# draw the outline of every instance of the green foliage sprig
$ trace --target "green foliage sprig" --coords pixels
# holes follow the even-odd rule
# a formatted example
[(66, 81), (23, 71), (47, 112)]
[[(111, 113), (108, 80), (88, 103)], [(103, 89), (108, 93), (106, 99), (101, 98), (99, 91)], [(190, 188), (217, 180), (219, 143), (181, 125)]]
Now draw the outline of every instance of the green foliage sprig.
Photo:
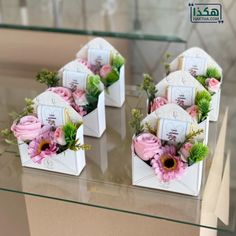
[(68, 148), (74, 151), (81, 150), (88, 150), (92, 147), (89, 145), (85, 145), (87, 144), (82, 145), (80, 144), (78, 139), (76, 139), (77, 129), (80, 127), (81, 123), (73, 124), (75, 123), (69, 122), (68, 123), (64, 125), (62, 129), (64, 133), (65, 137), (66, 144), (66, 148)]
[(184, 142), (185, 143), (193, 141), (193, 139), (197, 137), (199, 135), (203, 133), (205, 131), (203, 129), (199, 129), (195, 131), (190, 132), (188, 135), (187, 134)]
[(141, 133), (144, 132), (144, 127), (141, 123), (143, 116), (143, 115), (140, 110), (136, 109), (132, 109), (131, 114), (131, 119), (129, 123), (132, 128), (134, 129), (135, 133), (136, 136)]
[(199, 106), (198, 107), (198, 121), (199, 123), (206, 119), (210, 110), (211, 96), (209, 92), (205, 91), (198, 91), (195, 98), (195, 105)]
[(207, 67), (206, 76), (208, 78), (214, 78), (218, 80), (219, 82), (221, 80), (221, 76), (219, 71), (216, 69), (218, 68), (210, 67), (208, 69)]
[(187, 135), (186, 135), (185, 139), (183, 143), (178, 144), (177, 149), (178, 150), (182, 149), (181, 148), (185, 143), (192, 142), (194, 141), (194, 137), (195, 138), (199, 135), (203, 133), (204, 131), (203, 129), (199, 129), (195, 131), (194, 130), (192, 131)]
[(171, 57), (172, 57), (170, 53), (166, 53), (163, 59), (163, 63), (166, 75), (166, 76), (169, 75), (170, 71), (170, 61)]
[(209, 151), (207, 146), (201, 143), (198, 143), (194, 144), (190, 150), (190, 153), (188, 159), (188, 164), (189, 166), (193, 164), (203, 160), (203, 159), (207, 157), (208, 153), (208, 151)]
[(150, 133), (154, 135), (158, 134), (157, 133), (157, 130), (151, 127), (151, 126), (147, 121), (145, 124), (145, 129)]
[(15, 112), (14, 112), (9, 113), (10, 118), (16, 122), (18, 122), (22, 117), (33, 114), (34, 112), (34, 105), (33, 107), (34, 103), (33, 100), (28, 98), (25, 98), (25, 105), (24, 109), (20, 112), (19, 113)]
[(199, 80), (197, 81), (205, 87), (206, 87), (206, 81), (207, 77), (202, 75), (200, 76), (196, 76), (196, 80)]
[(98, 98), (100, 94), (103, 89), (103, 86), (98, 75), (93, 75), (95, 76), (90, 75), (87, 81), (86, 88), (86, 96), (88, 103), (84, 108), (87, 112), (88, 113), (96, 109), (98, 101)]
[(118, 72), (119, 71), (121, 67), (125, 64), (125, 60), (124, 57), (122, 57), (119, 53), (115, 53), (114, 55), (113, 53), (112, 62), (112, 66), (116, 68), (117, 68)]
[(113, 84), (114, 83), (119, 80), (120, 74), (120, 69), (125, 63), (125, 59), (118, 53), (114, 53), (112, 56), (111, 67), (112, 71), (105, 77), (107, 78), (101, 78), (101, 80), (106, 88)]
[[(21, 118), (25, 116), (30, 115), (34, 113), (34, 106), (33, 108), (34, 103), (32, 99), (26, 98), (25, 99), (25, 104), (26, 104), (24, 108), (21, 112), (17, 113), (18, 112), (13, 112), (9, 113), (9, 115), (14, 122), (18, 123)], [(4, 129), (0, 131), (0, 135), (4, 140), (7, 144), (16, 145), (17, 143), (16, 139), (14, 135), (10, 129)]]
[(119, 70), (114, 66), (112, 66), (112, 71), (105, 77), (107, 78), (102, 78), (101, 76), (101, 80), (105, 87), (107, 88), (114, 83), (119, 80)]
[(47, 85), (47, 87), (55, 87), (59, 85), (59, 82), (60, 78), (58, 77), (58, 73), (56, 72), (50, 71), (46, 69), (44, 69), (39, 72), (38, 73), (36, 76), (36, 80), (41, 83)]
[(0, 131), (0, 135), (4, 140), (7, 144), (13, 145), (17, 145), (17, 143), (16, 139), (14, 135), (10, 129), (5, 129)]
[(141, 89), (146, 92), (146, 94), (148, 98), (148, 107), (150, 111), (150, 105), (153, 101), (155, 98), (155, 96), (157, 92), (153, 78), (148, 74), (143, 74), (143, 81), (141, 85), (140, 86)]

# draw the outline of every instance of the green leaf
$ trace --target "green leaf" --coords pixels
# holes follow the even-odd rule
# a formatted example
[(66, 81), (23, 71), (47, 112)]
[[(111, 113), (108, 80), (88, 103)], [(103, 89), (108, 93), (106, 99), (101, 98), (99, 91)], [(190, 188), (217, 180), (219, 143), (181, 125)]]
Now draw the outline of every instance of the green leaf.
[(212, 98), (211, 97), (210, 93), (204, 90), (205, 91), (198, 91), (195, 98), (195, 103), (197, 106), (199, 102), (203, 99), (205, 99), (210, 102)]
[(112, 61), (112, 67), (118, 68), (117, 69), (119, 72), (120, 67), (125, 64), (125, 60), (119, 53), (115, 53), (113, 56)]
[(193, 145), (190, 151), (190, 153), (188, 159), (188, 164), (189, 166), (200, 161), (201, 161), (207, 157), (208, 153), (208, 147), (205, 145), (201, 143), (197, 143)]
[(205, 82), (207, 78), (208, 77), (202, 76), (197, 76), (196, 78), (199, 82), (200, 83), (205, 87), (206, 86), (206, 82)]
[(88, 77), (86, 88), (86, 96), (88, 103), (85, 107), (84, 105), (83, 107), (87, 112), (88, 113), (96, 109), (98, 101), (98, 98), (100, 94), (103, 89), (103, 86), (99, 76), (97, 75), (92, 76), (92, 75)]
[(101, 80), (106, 88), (107, 87), (108, 87), (114, 83), (119, 80), (119, 73), (117, 69), (118, 68), (112, 67), (112, 71), (108, 74), (106, 78), (101, 78)]
[(207, 78), (214, 78), (218, 80), (219, 82), (221, 79), (221, 75), (219, 71), (216, 69), (218, 68), (210, 67), (206, 69), (208, 70), (207, 71), (206, 74)]
[(76, 139), (76, 135), (78, 127), (82, 124), (81, 123), (75, 124), (71, 122), (69, 122), (65, 124), (62, 129), (64, 133), (65, 137), (66, 145), (69, 147), (73, 145), (74, 142), (75, 144)]

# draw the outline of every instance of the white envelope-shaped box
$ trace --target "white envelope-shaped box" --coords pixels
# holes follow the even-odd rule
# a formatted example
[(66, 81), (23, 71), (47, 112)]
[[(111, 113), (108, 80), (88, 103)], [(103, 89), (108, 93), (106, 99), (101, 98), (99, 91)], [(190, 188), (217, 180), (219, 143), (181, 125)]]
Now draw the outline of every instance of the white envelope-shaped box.
[(82, 120), (83, 121), (84, 129), (84, 135), (95, 137), (101, 137), (106, 128), (105, 111), (105, 97), (104, 92), (103, 90), (99, 96), (97, 107), (96, 109), (95, 109), (91, 112), (83, 117), (80, 116), (65, 100), (55, 93), (50, 91), (46, 91), (38, 95), (34, 100), (35, 109), (36, 111), (38, 105), (43, 105), (60, 106), (66, 108), (69, 116), (70, 120), (75, 123), (80, 121)]
[(125, 76), (124, 72), (125, 70), (124, 64), (120, 69), (120, 71), (119, 80), (107, 88), (107, 90), (105, 94), (105, 105), (107, 106), (118, 107), (122, 107), (123, 103), (124, 105), (125, 97)]
[(153, 168), (151, 167), (142, 160), (134, 153), (132, 153), (132, 184), (138, 186), (152, 188), (162, 190), (185, 194), (194, 196), (198, 196), (200, 191), (201, 182), (203, 166), (203, 162), (198, 163), (188, 167), (182, 177), (178, 180), (174, 180), (167, 183), (160, 182), (158, 178), (155, 174)]
[[(203, 167), (203, 161), (202, 161), (191, 166), (186, 169), (184, 174), (177, 180), (173, 180), (167, 183), (161, 182), (156, 175), (152, 167), (151, 167), (137, 156), (132, 147), (132, 184), (139, 186), (146, 187), (163, 190), (179, 193), (195, 196), (199, 195), (202, 177)], [(179, 121), (192, 122), (192, 119), (188, 113), (179, 106), (175, 104), (168, 104), (161, 107), (157, 110), (146, 116), (142, 122), (142, 124), (149, 123), (153, 129), (157, 129), (157, 120), (160, 118), (166, 118)], [(205, 143), (205, 140), (202, 141)]]
[[(120, 69), (120, 73), (119, 80), (107, 88), (107, 91), (105, 95), (105, 105), (108, 106), (117, 107), (121, 107), (123, 104), (125, 100), (125, 69), (124, 64)], [(102, 38), (95, 38), (89, 42), (77, 52), (76, 57), (81, 59), (88, 60), (89, 58), (89, 51), (90, 49), (97, 50), (106, 51), (109, 53), (119, 53), (111, 44), (104, 39)], [(107, 57), (105, 57), (103, 61), (106, 61), (106, 64), (109, 63), (111, 56), (111, 55)], [(101, 56), (100, 54), (101, 58), (102, 60), (102, 54)]]
[[(189, 88), (194, 87), (196, 91), (202, 91), (206, 90), (191, 74), (185, 71), (180, 71), (180, 70), (169, 74), (169, 75), (160, 81), (156, 86), (157, 92), (156, 96), (165, 97), (168, 86), (176, 86), (191, 87)], [(209, 120), (209, 118), (208, 118), (200, 123), (199, 124), (191, 118), (191, 123), (195, 123), (195, 124), (198, 129), (203, 129), (204, 133), (197, 138), (205, 140), (206, 145), (208, 141)], [(187, 113), (186, 111), (182, 109), (183, 111)]]
[[(20, 155), (22, 166), (28, 167), (45, 170), (55, 172), (63, 173), (78, 176), (86, 165), (85, 158), (85, 154), (84, 150), (73, 151), (69, 149), (59, 154), (44, 158), (40, 164), (38, 163), (33, 162), (28, 153), (28, 145), (22, 141), (18, 141), (18, 143)], [(83, 125), (82, 125), (78, 128), (77, 132), (76, 139), (79, 139), (80, 144), (84, 144), (83, 131)]]
[[(193, 47), (185, 51), (176, 57), (170, 64), (170, 71), (172, 72), (180, 69), (182, 66), (181, 60), (185, 57), (189, 57), (193, 58), (202, 59), (206, 61), (206, 65), (205, 68), (201, 68), (201, 71), (206, 71), (207, 68), (211, 67), (215, 68), (220, 72), (221, 76), (221, 84), (223, 79), (223, 74), (222, 69), (216, 61), (209, 55), (203, 50), (197, 47)], [(209, 114), (209, 120), (212, 121), (217, 121), (218, 119), (220, 103), (221, 90), (217, 91), (212, 97), (211, 110)]]

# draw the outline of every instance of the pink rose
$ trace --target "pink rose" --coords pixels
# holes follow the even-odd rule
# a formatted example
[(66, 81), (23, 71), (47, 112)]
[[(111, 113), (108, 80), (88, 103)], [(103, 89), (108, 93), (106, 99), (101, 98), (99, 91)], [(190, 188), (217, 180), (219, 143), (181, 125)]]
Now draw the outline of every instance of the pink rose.
[(79, 63), (83, 64), (84, 65), (89, 69), (91, 69), (91, 65), (90, 64), (87, 60), (83, 59), (79, 59), (81, 58), (77, 59)]
[(210, 92), (216, 92), (218, 91), (220, 87), (220, 83), (217, 79), (213, 78), (208, 78), (207, 80), (206, 78), (206, 83), (207, 87)]
[(160, 152), (161, 144), (161, 142), (159, 138), (152, 134), (148, 133), (144, 133), (139, 135), (133, 140), (133, 144), (134, 150), (136, 153), (141, 159), (146, 161), (154, 157), (154, 155)]
[(70, 104), (73, 102), (72, 91), (70, 89), (62, 87), (52, 87), (47, 90), (53, 92), (57, 94), (61, 97), (67, 102)]
[(55, 142), (61, 145), (66, 145), (65, 136), (63, 131), (61, 127), (59, 127), (55, 130), (54, 134), (54, 138)]
[(181, 147), (180, 151), (181, 159), (185, 162), (187, 162), (187, 158), (189, 157), (190, 151), (193, 145), (193, 144), (188, 142), (186, 143)]
[(198, 107), (196, 105), (192, 105), (192, 106), (186, 109), (186, 110), (192, 118), (197, 119), (198, 113)]
[(109, 74), (112, 72), (112, 67), (108, 64), (105, 65), (104, 64), (100, 70), (100, 75), (102, 78), (106, 78), (108, 75)]
[(167, 99), (166, 99), (162, 97), (156, 97), (153, 101), (151, 105), (150, 110), (152, 112), (156, 110), (162, 106), (166, 105), (168, 103)]
[(19, 140), (24, 141), (28, 140), (32, 140), (39, 135), (39, 134), (41, 130), (41, 125), (42, 125), (40, 120), (34, 116), (30, 115), (29, 115), (21, 118), (18, 123), (14, 122), (11, 127), (12, 132), (13, 132), (15, 137)]
[(72, 106), (82, 117), (86, 115), (87, 113), (86, 109), (85, 111), (83, 107), (78, 105), (75, 103), (73, 104), (72, 105)]
[(86, 96), (86, 92), (84, 90), (78, 89), (73, 92), (73, 96), (75, 103), (79, 106), (83, 106), (88, 104), (88, 102)]

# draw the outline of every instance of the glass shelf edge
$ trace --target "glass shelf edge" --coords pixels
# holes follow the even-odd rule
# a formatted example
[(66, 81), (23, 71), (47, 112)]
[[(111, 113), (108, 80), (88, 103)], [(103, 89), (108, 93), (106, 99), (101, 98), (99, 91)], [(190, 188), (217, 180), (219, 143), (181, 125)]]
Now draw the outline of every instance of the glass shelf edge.
[(91, 207), (95, 207), (101, 209), (107, 210), (114, 211), (126, 214), (131, 214), (140, 216), (144, 217), (148, 217), (150, 218), (164, 220), (169, 221), (175, 223), (184, 224), (196, 227), (200, 227), (205, 228), (211, 230), (215, 230), (224, 232), (229, 233), (233, 233), (234, 231), (234, 227), (232, 228), (227, 229), (220, 227), (215, 228), (215, 227), (204, 225), (200, 225), (195, 223), (191, 223), (186, 221), (177, 220), (169, 218), (158, 216), (142, 213), (135, 212), (133, 211), (129, 211), (121, 209), (116, 209), (109, 207), (100, 205), (95, 205), (93, 204), (80, 202), (72, 200), (49, 196), (26, 192), (8, 189), (2, 188), (0, 188), (0, 191), (9, 192), (11, 193), (22, 194), (30, 196), (48, 199), (53, 200), (61, 201), (63, 202), (77, 204)]
[(179, 43), (186, 43), (186, 41), (178, 37), (174, 36), (157, 35), (145, 34), (132, 33), (112, 32), (97, 31), (91, 30), (83, 30), (75, 29), (55, 28), (39, 26), (27, 26), (12, 24), (5, 24), (1, 23), (0, 25), (0, 29), (11, 29), (20, 30), (37, 31), (48, 32), (57, 33), (72, 34), (83, 35), (94, 36), (111, 37), (123, 39), (143, 40), (152, 41), (170, 42)]

